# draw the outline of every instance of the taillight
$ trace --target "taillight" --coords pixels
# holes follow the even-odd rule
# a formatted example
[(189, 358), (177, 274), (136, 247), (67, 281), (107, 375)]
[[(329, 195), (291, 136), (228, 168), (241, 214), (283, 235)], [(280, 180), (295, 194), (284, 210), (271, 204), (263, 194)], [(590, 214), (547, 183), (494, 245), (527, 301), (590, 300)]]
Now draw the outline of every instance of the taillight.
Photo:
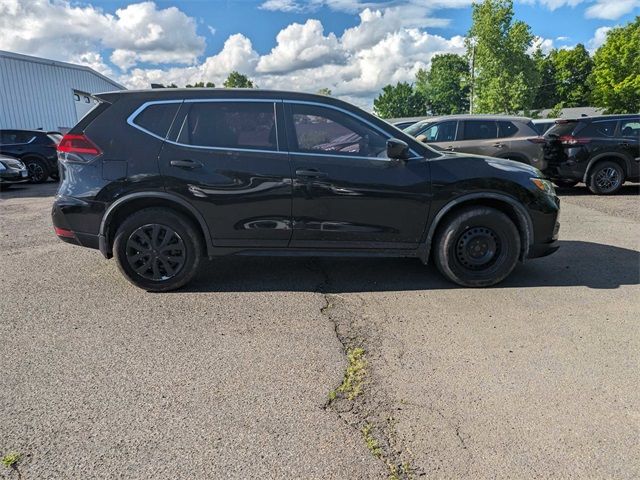
[(66, 134), (57, 146), (57, 151), (61, 153), (74, 154), (86, 154), (96, 156), (100, 155), (102, 152), (85, 134)]
[(576, 137), (571, 135), (567, 135), (565, 136), (560, 136), (559, 138), (560, 142), (564, 145), (574, 146), (575, 145), (581, 145), (590, 143), (591, 139), (586, 137)]
[(60, 237), (67, 238), (75, 238), (75, 234), (74, 232), (70, 230), (57, 227), (54, 226), (54, 230), (56, 235)]

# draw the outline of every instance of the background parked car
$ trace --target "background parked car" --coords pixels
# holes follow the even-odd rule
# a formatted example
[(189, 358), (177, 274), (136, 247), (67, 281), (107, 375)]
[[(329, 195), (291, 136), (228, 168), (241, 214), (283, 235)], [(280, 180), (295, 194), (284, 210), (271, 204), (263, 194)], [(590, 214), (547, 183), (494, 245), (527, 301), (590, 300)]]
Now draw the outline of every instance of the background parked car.
[(544, 160), (541, 166), (545, 174), (559, 186), (569, 187), (583, 181), (594, 194), (611, 194), (617, 191), (625, 181), (640, 181), (640, 115), (618, 115), (589, 117), (572, 120), (558, 120), (545, 136)]
[(530, 164), (535, 166), (543, 157), (542, 146), (544, 142), (539, 136), (531, 120), (525, 117), (472, 115), (455, 115), (451, 116), (435, 117), (417, 123), (404, 130), (421, 141), (444, 150), (475, 154), (510, 159)]
[(401, 118), (387, 119), (386, 121), (390, 123), (399, 129), (403, 130), (412, 125), (418, 122), (430, 118), (428, 117), (423, 116), (419, 117), (409, 117)]
[(26, 165), (32, 182), (39, 183), (46, 181), (48, 177), (58, 179), (58, 168), (56, 147), (63, 136), (58, 132), (49, 132), (38, 130), (2, 130), (0, 133), (0, 154), (7, 154), (13, 157), (19, 158)]
[(15, 158), (4, 155), (0, 155), (0, 190), (4, 190), (8, 188), (13, 184), (26, 182), (29, 180), (27, 167), (21, 161)]
[(555, 125), (556, 119), (535, 119), (531, 121), (539, 135), (543, 135), (551, 128)]

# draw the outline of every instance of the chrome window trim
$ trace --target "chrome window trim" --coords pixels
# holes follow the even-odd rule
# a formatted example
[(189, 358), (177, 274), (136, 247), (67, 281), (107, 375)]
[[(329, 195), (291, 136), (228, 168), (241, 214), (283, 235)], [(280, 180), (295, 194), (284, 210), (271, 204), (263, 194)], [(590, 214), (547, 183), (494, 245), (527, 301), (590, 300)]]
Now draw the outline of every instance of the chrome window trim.
[[(362, 122), (381, 133), (387, 139), (394, 138), (390, 133), (356, 114), (348, 110), (330, 104), (310, 101), (296, 100), (285, 100), (282, 101), (286, 104), (297, 104), (318, 106), (335, 110), (346, 114)], [(393, 159), (376, 157), (366, 157), (362, 156), (360, 157), (341, 154), (340, 153), (334, 154), (327, 153), (325, 154), (320, 154), (304, 152), (295, 152), (291, 151), (288, 153), (293, 154), (318, 155), (335, 157), (336, 156), (346, 156), (350, 158), (360, 158), (384, 160), (389, 161), (393, 161)], [(411, 158), (416, 157), (423, 158), (410, 148)]]
[(7, 143), (5, 144), (0, 142), (0, 145), (5, 146), (10, 146), (27, 145), (31, 143), (35, 140), (37, 136), (35, 135), (34, 135), (26, 142), (11, 143)]
[[(204, 150), (227, 151), (266, 153), (287, 153), (280, 149), (277, 132), (278, 124), (276, 106), (276, 102), (282, 102), (282, 100), (274, 99), (261, 99), (189, 99), (149, 101), (144, 103), (133, 112), (127, 119), (127, 124), (153, 137), (173, 145), (188, 148), (194, 148)], [(227, 147), (220, 147), (196, 145), (186, 144), (167, 139), (169, 130), (164, 138), (146, 129), (135, 123), (134, 119), (150, 106), (159, 104), (192, 103), (222, 103), (224, 102), (231, 103), (229, 102), (242, 103), (246, 102), (261, 103), (273, 103), (274, 111), (274, 123), (276, 126), (276, 150), (270, 150), (251, 148)], [(183, 123), (181, 131), (184, 125)]]

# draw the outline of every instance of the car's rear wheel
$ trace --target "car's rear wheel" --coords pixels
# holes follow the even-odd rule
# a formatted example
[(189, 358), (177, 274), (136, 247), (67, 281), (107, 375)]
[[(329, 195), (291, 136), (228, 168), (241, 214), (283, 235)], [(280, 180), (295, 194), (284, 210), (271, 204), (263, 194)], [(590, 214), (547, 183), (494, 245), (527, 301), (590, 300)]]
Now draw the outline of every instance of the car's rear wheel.
[(553, 180), (553, 182), (557, 187), (562, 188), (571, 188), (575, 186), (579, 183), (578, 181), (568, 180)]
[(448, 218), (443, 225), (439, 227), (434, 243), (434, 260), (441, 273), (449, 280), (463, 286), (472, 287), (484, 287), (494, 285), (505, 279), (512, 271), (518, 262), (521, 246), (520, 234), (513, 222), (508, 216), (496, 209), (488, 207), (468, 207)]
[(29, 173), (30, 178), (32, 183), (42, 183), (46, 181), (49, 175), (46, 165), (42, 160), (34, 158), (26, 158), (23, 162), (27, 168)]
[(148, 208), (132, 214), (118, 228), (114, 243), (114, 254), (120, 270), (131, 283), (148, 291), (160, 292), (174, 290), (187, 284), (196, 275), (203, 256), (203, 247), (200, 234), (192, 222), (182, 215), (170, 209), (156, 208)]
[(621, 166), (615, 162), (609, 161), (598, 162), (591, 172), (588, 185), (590, 190), (595, 194), (602, 195), (607, 195), (615, 193), (620, 189), (624, 182), (624, 172)]

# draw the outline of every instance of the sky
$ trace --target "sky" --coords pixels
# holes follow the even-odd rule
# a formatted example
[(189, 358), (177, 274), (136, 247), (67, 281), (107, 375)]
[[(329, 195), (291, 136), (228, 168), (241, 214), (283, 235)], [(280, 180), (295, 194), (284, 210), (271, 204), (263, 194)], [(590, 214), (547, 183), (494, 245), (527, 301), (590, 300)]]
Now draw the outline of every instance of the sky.
[[(386, 84), (413, 80), (418, 69), (428, 68), (434, 54), (464, 51), (464, 37), (471, 23), (471, 0), (261, 0), (115, 1), (0, 0), (0, 49), (87, 65), (130, 88), (149, 88), (150, 83), (176, 84), (180, 86), (201, 81), (210, 81), (220, 86), (230, 71), (236, 70), (249, 76), (260, 87), (314, 92), (327, 87), (337, 96), (369, 109), (374, 98)], [(515, 17), (529, 24), (542, 49), (570, 47), (582, 42), (593, 52), (603, 42), (609, 29), (627, 23), (640, 13), (640, 0), (515, 0)]]

